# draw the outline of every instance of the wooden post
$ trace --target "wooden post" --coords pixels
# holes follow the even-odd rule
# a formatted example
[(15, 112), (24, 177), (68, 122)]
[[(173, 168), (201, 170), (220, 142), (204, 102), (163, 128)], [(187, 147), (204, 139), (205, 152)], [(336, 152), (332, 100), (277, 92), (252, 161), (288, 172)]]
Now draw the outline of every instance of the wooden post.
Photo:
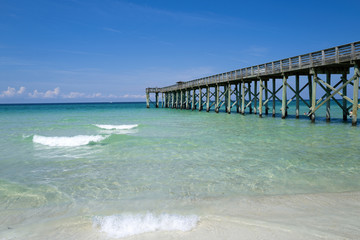
[(169, 93), (165, 92), (165, 108), (168, 108), (168, 94)]
[(312, 103), (312, 75), (309, 74), (308, 76), (308, 80), (309, 94), (309, 104), (311, 107)]
[(353, 91), (353, 101), (352, 118), (352, 126), (356, 126), (357, 124), (357, 119), (358, 101), (359, 83), (359, 76), (360, 74), (359, 65), (358, 65), (360, 62), (356, 62), (354, 66), (354, 73), (356, 76), (354, 80)]
[(195, 106), (196, 100), (195, 93), (196, 89), (191, 90), (193, 91), (192, 94), (192, 110), (195, 110)]
[(156, 108), (159, 108), (159, 95), (157, 91), (155, 94), (156, 104)]
[(188, 92), (188, 109), (192, 109), (191, 108), (190, 102), (192, 101), (190, 101), (191, 97), (191, 89), (189, 89)]
[(287, 114), (286, 115), (287, 109), (287, 84), (286, 86), (287, 82), (287, 76), (285, 75), (283, 75), (283, 79), (282, 96), (282, 119), (284, 119), (285, 118)]
[(237, 84), (235, 84), (236, 100), (236, 109), (237, 113), (240, 113), (240, 104), (241, 94), (240, 96), (241, 84), (239, 83)]
[(219, 87), (217, 84), (215, 87), (215, 112), (218, 113), (219, 111)]
[(171, 92), (169, 92), (169, 108), (172, 108), (172, 99), (173, 93)]
[(180, 108), (182, 111), (183, 107), (183, 90), (180, 90)]
[(251, 93), (251, 82), (249, 82), (248, 85), (248, 97), (250, 105), (249, 106), (249, 111), (250, 115), (252, 112), (252, 108), (251, 99), (252, 101), (251, 96), (252, 98)]
[(267, 102), (268, 98), (268, 89), (267, 91), (268, 87), (268, 80), (265, 80), (264, 85), (265, 83), (265, 89), (266, 87), (265, 92), (265, 97), (266, 101), (265, 106), (265, 114), (268, 115), (268, 109), (269, 111), (268, 104), (268, 100)]
[(296, 117), (298, 120), (299, 116), (299, 99), (300, 89), (299, 84), (300, 86), (299, 81), (299, 76), (297, 73), (296, 78), (296, 94), (295, 92), (296, 96)]
[(206, 93), (207, 94), (206, 97), (206, 111), (209, 112), (210, 110), (210, 88), (208, 85)]
[(242, 95), (241, 100), (242, 101), (241, 108), (241, 114), (244, 115), (245, 113), (245, 83), (244, 81), (240, 84), (242, 84), (241, 90), (242, 94), (240, 95)]
[[(312, 102), (311, 106), (311, 109), (314, 110), (316, 106), (316, 94), (317, 78), (317, 74), (315, 71), (314, 74), (312, 84), (312, 88), (311, 93), (312, 91), (311, 104)], [(312, 115), (311, 113), (311, 122), (314, 123), (315, 121), (315, 111)]]
[(170, 107), (174, 108), (175, 103), (175, 99), (174, 92), (172, 92), (172, 106)]
[(165, 94), (166, 93), (162, 92), (162, 108), (166, 107), (165, 106), (165, 101), (166, 103), (165, 98)]
[[(344, 85), (347, 80), (347, 75), (348, 74), (344, 73), (342, 75), (342, 82)], [(348, 112), (343, 110), (343, 120), (346, 121), (347, 121), (347, 118)], [(343, 97), (343, 109), (347, 109), (347, 100)], [(348, 96), (347, 95), (347, 86), (345, 86), (342, 90), (343, 96)]]
[(171, 97), (169, 92), (166, 93), (167, 97), (167, 101), (166, 105), (168, 105), (165, 107), (169, 108), (170, 106), (170, 97)]
[[(330, 120), (330, 103), (331, 99), (329, 99), (326, 103), (326, 121), (329, 122)], [(326, 73), (326, 80), (327, 84), (331, 85), (331, 74), (328, 70)], [(328, 87), (327, 86), (327, 90), (328, 92), (326, 93), (326, 97), (329, 97), (330, 95), (330, 90), (332, 90)]]
[(229, 82), (228, 84), (227, 91), (228, 89), (227, 96), (227, 111), (229, 115), (231, 112), (231, 85)]
[(227, 112), (228, 108), (227, 103), (228, 103), (227, 99), (228, 101), (228, 93), (227, 95), (228, 91), (228, 85), (224, 85), (224, 95), (225, 101), (224, 99), (225, 108), (225, 112)]
[(149, 93), (147, 90), (146, 95), (146, 104), (147, 108), (150, 108), (150, 100)]
[(177, 109), (179, 105), (179, 91), (176, 91), (176, 95), (174, 96), (176, 96), (175, 103), (175, 108)]
[(260, 77), (259, 96), (259, 117), (262, 117), (262, 112), (263, 96), (263, 82), (261, 78)]
[(199, 89), (199, 99), (198, 103), (199, 107), (199, 111), (202, 111), (202, 107), (203, 109), (202, 104), (202, 90), (200, 86)]
[(273, 87), (272, 85), (273, 89), (272, 96), (273, 103), (272, 116), (273, 117), (275, 117), (276, 110), (275, 106), (276, 108), (276, 100), (275, 96), (276, 88), (276, 82), (275, 80), (277, 79), (273, 78), (272, 81), (273, 85), (272, 83)]
[(257, 114), (257, 80), (255, 80), (254, 83), (254, 95), (253, 93), (254, 97), (254, 114)]

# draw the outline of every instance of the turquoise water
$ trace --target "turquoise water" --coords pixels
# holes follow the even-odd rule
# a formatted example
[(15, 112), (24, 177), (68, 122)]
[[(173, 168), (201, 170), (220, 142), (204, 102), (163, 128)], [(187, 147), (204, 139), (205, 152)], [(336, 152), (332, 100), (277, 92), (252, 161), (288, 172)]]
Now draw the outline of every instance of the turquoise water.
[[(160, 222), (167, 226), (174, 225), (174, 230), (187, 231), (196, 227), (206, 210), (198, 210), (192, 202), (199, 204), (210, 199), (302, 194), (356, 192), (360, 191), (360, 136), (359, 127), (352, 127), (350, 122), (342, 122), (342, 114), (336, 106), (332, 106), (332, 121), (328, 124), (324, 119), (325, 114), (322, 108), (317, 115), (317, 121), (314, 125), (304, 116), (297, 120), (294, 116), (294, 105), (290, 106), (288, 119), (273, 118), (269, 115), (260, 119), (257, 115), (245, 115), (183, 110), (146, 108), (144, 103), (108, 104), (0, 105), (0, 239), (20, 239), (31, 232), (30, 239), (46, 239), (51, 232), (43, 233), (42, 227), (63, 233), (79, 224), (85, 229), (96, 234), (97, 239), (117, 238), (135, 235), (136, 231), (126, 235), (122, 229), (112, 226), (122, 220), (137, 226), (157, 222), (159, 231), (171, 231), (166, 227), (160, 228)], [(61, 222), (61, 231), (51, 224)], [(56, 234), (51, 239), (64, 239), (62, 235)], [(113, 228), (107, 229), (105, 224), (110, 224)], [(307, 111), (302, 105), (301, 113)], [(82, 239), (75, 234), (73, 239)], [(280, 104), (276, 104), (279, 113)], [(31, 231), (27, 228), (35, 229), (39, 231)]]

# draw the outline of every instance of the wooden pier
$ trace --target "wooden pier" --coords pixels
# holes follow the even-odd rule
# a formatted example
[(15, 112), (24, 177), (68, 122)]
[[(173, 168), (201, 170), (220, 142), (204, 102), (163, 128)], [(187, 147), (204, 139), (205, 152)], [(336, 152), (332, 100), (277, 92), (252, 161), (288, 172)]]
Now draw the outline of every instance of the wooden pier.
[[(357, 125), (357, 112), (359, 107), (360, 41), (323, 50), (262, 64), (202, 78), (186, 82), (178, 82), (174, 85), (160, 88), (146, 88), (146, 99), (147, 107), (150, 108), (150, 94), (155, 94), (155, 106), (159, 108), (159, 94), (162, 98), (161, 105), (166, 108), (189, 109), (202, 111), (204, 107), (208, 113), (212, 108), (216, 113), (224, 105), (226, 113), (231, 113), (231, 109), (235, 106), (238, 113), (245, 114), (246, 109), (249, 113), (259, 114), (260, 118), (264, 114), (268, 114), (270, 108), (268, 102), (272, 101), (272, 116), (275, 116), (275, 101), (278, 100), (282, 102), (281, 113), (282, 118), (286, 118), (288, 106), (295, 98), (296, 104), (296, 118), (299, 118), (299, 104), (301, 100), (309, 109), (307, 116), (314, 122), (316, 111), (326, 103), (326, 120), (330, 122), (330, 100), (334, 101), (342, 110), (344, 121), (350, 115), (352, 119), (352, 125)], [(323, 89), (324, 95), (317, 98), (317, 88)], [(301, 93), (308, 88), (309, 95), (305, 98)], [(331, 75), (340, 75), (339, 79), (333, 80)], [(352, 85), (352, 93), (347, 91), (348, 85)], [(320, 74), (325, 75), (325, 79), (320, 78)], [(293, 93), (293, 97), (288, 97), (289, 93)], [(347, 77), (351, 71), (353, 76)], [(294, 76), (291, 82), (287, 81)], [(300, 81), (303, 85), (300, 89)], [(279, 96), (282, 90), (282, 97)], [(341, 100), (335, 96), (340, 96)]]

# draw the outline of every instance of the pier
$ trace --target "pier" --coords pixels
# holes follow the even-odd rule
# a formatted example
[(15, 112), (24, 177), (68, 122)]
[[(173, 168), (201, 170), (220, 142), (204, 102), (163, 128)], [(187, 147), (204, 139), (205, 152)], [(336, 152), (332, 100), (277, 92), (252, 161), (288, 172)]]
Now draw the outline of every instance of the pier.
[[(299, 109), (300, 101), (310, 108), (307, 115), (314, 123), (316, 118), (316, 111), (322, 106), (326, 107), (326, 120), (331, 121), (330, 100), (335, 102), (337, 106), (342, 108), (344, 122), (351, 116), (353, 126), (357, 125), (357, 114), (359, 106), (360, 48), (360, 41), (293, 57), (244, 68), (184, 82), (178, 82), (174, 85), (158, 88), (146, 88), (146, 102), (148, 109), (150, 105), (150, 94), (155, 94), (155, 100), (154, 104), (156, 108), (160, 107), (160, 95), (161, 97), (161, 107), (166, 108), (187, 109), (203, 111), (205, 108), (207, 112), (213, 110), (218, 113), (220, 108), (225, 106), (225, 111), (230, 114), (234, 106), (237, 112), (243, 114), (247, 113), (257, 114), (261, 117), (270, 112), (274, 118), (276, 112), (275, 100), (281, 101), (281, 117), (286, 119), (288, 106), (292, 101), (296, 101), (295, 118), (299, 118)], [(317, 89), (322, 89), (323, 96), (317, 98)], [(306, 88), (308, 96), (302, 94)], [(351, 84), (352, 91), (346, 91)]]

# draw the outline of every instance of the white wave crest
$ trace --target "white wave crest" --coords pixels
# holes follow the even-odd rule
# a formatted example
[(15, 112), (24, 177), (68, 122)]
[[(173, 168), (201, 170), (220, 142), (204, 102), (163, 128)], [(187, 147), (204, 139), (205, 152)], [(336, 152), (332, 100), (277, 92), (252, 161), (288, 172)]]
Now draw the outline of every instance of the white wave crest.
[(107, 138), (109, 136), (93, 135), (81, 135), (70, 137), (48, 137), (36, 135), (34, 135), (33, 138), (33, 142), (48, 146), (55, 147), (73, 147), (86, 145), (90, 143), (91, 142), (99, 142)]
[(99, 231), (106, 233), (109, 237), (116, 238), (121, 238), (135, 235), (145, 233), (159, 231), (172, 231), (176, 230), (181, 231), (189, 231), (196, 227), (199, 220), (199, 217), (195, 215), (185, 216), (178, 215), (162, 214), (157, 216), (150, 213), (145, 214), (116, 215), (101, 217), (93, 217), (93, 227), (101, 229)]
[(126, 130), (131, 129), (139, 126), (137, 125), (139, 124), (127, 125), (109, 125), (93, 124), (96, 126), (103, 129), (110, 130)]

